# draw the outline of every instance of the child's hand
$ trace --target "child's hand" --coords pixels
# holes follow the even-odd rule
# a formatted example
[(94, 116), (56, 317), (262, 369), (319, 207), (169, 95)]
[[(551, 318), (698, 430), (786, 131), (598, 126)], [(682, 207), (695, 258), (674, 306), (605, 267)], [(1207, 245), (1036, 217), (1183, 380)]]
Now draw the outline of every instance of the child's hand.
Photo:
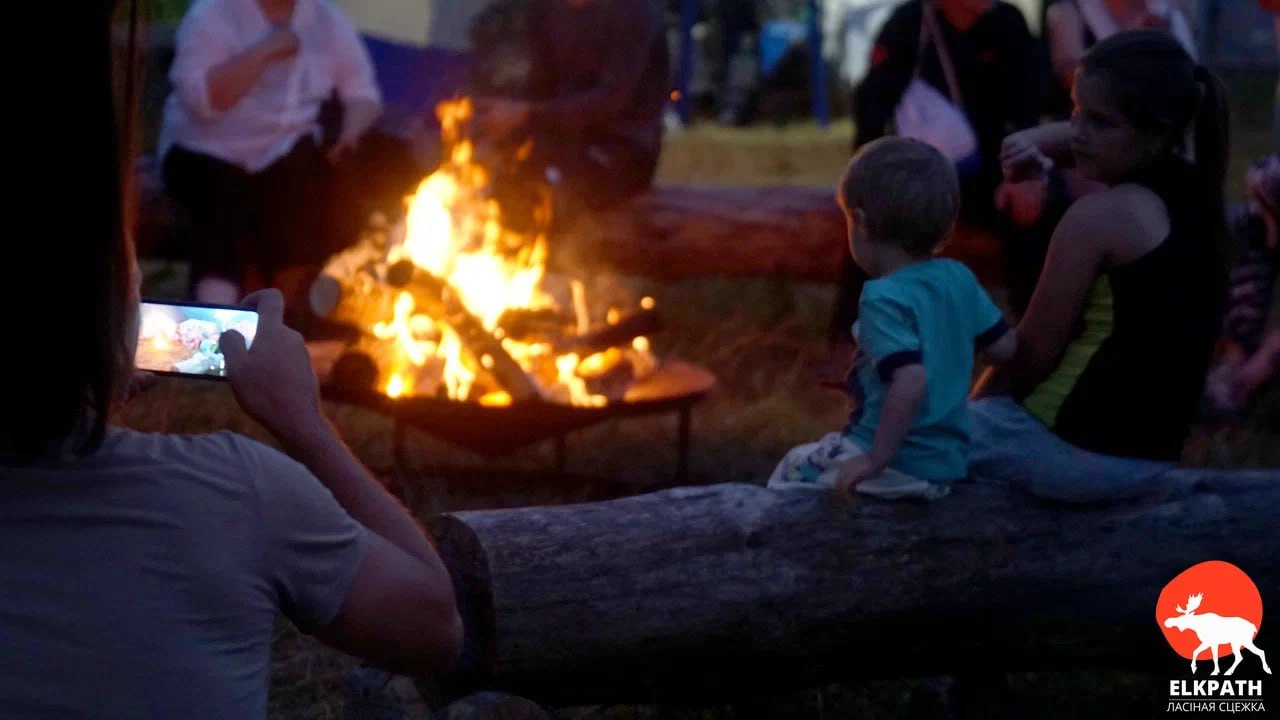
[(835, 499), (839, 502), (847, 504), (852, 501), (854, 489), (857, 485), (878, 475), (880, 471), (866, 455), (859, 455), (841, 462), (837, 467), (837, 473), (833, 488)]
[(1009, 135), (1003, 140), (999, 157), (1005, 181), (1018, 182), (1031, 179), (1041, 179), (1052, 165), (1052, 161), (1039, 149), (1032, 134), (1026, 131), (1019, 131)]

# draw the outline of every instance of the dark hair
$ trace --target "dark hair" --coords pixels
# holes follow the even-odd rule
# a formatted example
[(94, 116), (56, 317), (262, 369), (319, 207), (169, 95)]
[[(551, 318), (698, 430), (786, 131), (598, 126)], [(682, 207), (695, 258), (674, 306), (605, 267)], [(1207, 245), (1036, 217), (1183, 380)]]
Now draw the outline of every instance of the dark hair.
[(867, 233), (874, 241), (895, 243), (913, 255), (924, 256), (935, 250), (947, 237), (958, 216), (960, 201), (958, 178), (953, 163), (931, 146), (917, 140), (900, 137), (885, 137), (864, 145), (851, 160), (841, 180), (836, 200), (848, 216), (857, 208), (865, 215)]
[[(128, 184), (121, 172), (122, 160), (132, 147), (120, 130), (133, 131), (132, 111), (117, 113), (117, 96), (137, 92), (137, 82), (113, 83), (113, 55), (130, 58), (126, 72), (132, 72), (138, 19), (129, 2), (119, 9), (124, 20), (114, 23), (115, 3), (93, 2), (80, 5), (72, 15), (48, 20), (60, 30), (50, 37), (49, 60), (24, 66), (18, 95), (34, 116), (19, 132), (15, 150), (21, 159), (10, 166), (24, 170), (13, 190), (17, 212), (44, 220), (32, 235), (15, 235), (9, 245), (24, 257), (12, 264), (17, 270), (0, 285), (0, 301), (9, 313), (4, 330), (13, 341), (0, 355), (0, 382), (5, 383), (7, 400), (0, 415), (0, 455), (21, 459), (90, 453), (101, 444), (112, 408), (132, 367), (127, 351), (134, 314), (130, 304), (133, 264), (132, 245), (126, 228)], [(120, 97), (122, 107), (132, 107), (132, 98)]]
[(1167, 139), (1167, 153), (1181, 152), (1187, 128), (1194, 126), (1193, 153), (1198, 176), (1197, 196), (1205, 200), (1204, 217), (1219, 242), (1225, 237), (1224, 188), (1227, 173), (1229, 120), (1225, 87), (1213, 74), (1194, 60), (1170, 33), (1152, 30), (1135, 30), (1115, 34), (1094, 45), (1082, 59), (1080, 72), (1101, 79), (1108, 93), (1117, 103), (1117, 109), (1136, 130)]

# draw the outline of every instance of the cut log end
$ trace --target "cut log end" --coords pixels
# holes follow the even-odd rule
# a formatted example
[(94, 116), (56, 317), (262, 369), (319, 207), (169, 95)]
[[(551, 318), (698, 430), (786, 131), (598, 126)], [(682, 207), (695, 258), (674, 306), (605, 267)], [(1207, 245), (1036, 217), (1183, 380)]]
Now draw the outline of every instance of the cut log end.
[(337, 305), (342, 293), (342, 285), (336, 278), (326, 275), (321, 275), (313, 281), (308, 296), (309, 305), (313, 313), (320, 317), (328, 317)]

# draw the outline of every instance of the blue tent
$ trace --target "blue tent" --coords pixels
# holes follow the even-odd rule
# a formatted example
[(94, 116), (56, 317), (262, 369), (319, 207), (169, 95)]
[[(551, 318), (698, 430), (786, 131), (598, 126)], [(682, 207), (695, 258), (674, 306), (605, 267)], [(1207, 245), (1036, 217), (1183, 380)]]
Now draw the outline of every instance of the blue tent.
[(334, 0), (348, 15), (361, 33), (370, 52), (386, 106), (385, 123), (393, 133), (416, 118), (423, 120), (429, 128), (437, 126), (433, 108), (437, 103), (456, 94), (464, 84), (469, 64), (468, 29), (472, 20), (488, 3), (482, 0)]

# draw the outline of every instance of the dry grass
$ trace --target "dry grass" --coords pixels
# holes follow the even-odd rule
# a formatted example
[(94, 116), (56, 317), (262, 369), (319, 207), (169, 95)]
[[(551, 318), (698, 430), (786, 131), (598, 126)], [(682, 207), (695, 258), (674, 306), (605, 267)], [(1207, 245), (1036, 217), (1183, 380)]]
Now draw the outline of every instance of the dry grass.
[[(670, 329), (654, 341), (660, 356), (690, 360), (714, 371), (721, 384), (695, 412), (691, 482), (761, 482), (785, 449), (841, 425), (845, 402), (839, 394), (818, 387), (815, 367), (828, 358), (823, 333), (834, 295), (833, 288), (771, 280), (704, 280), (666, 285), (624, 278), (608, 280), (657, 297)], [(825, 132), (809, 125), (731, 130), (701, 125), (670, 136), (659, 173), (663, 181), (736, 184), (830, 184), (839, 174), (847, 157), (851, 128), (844, 122)], [(650, 706), (573, 708), (556, 712), (559, 717), (619, 720), (663, 718), (832, 717), (898, 718), (928, 716), (936, 702), (931, 686), (919, 680), (862, 682), (753, 699), (742, 704), (697, 708)], [(660, 417), (613, 421), (572, 435), (569, 472), (588, 476), (625, 478), (636, 493), (669, 484), (674, 462), (675, 419)], [(270, 711), (271, 718), (341, 718), (342, 684), (354, 661), (324, 647), (282, 622), (274, 648)], [(1130, 717), (1147, 714), (1148, 677), (1118, 673), (1058, 673), (1010, 675), (1013, 699), (1032, 717)], [(134, 402), (125, 412), (124, 423), (140, 429), (173, 432), (203, 432), (227, 427), (267, 441), (268, 436), (240, 413), (222, 384), (169, 380)], [(1187, 457), (1198, 465), (1280, 467), (1280, 393), (1273, 389), (1256, 407), (1243, 428), (1200, 432)], [(585, 489), (491, 488), (463, 482), (423, 488), (414, 505), (420, 515), (463, 509), (577, 501)], [(548, 468), (553, 461), (549, 447), (533, 447), (498, 461), (487, 462), (415, 432), (408, 434), (406, 464), (426, 471), (439, 464), (532, 470)], [(327, 410), (352, 448), (371, 467), (391, 466), (391, 420), (358, 408), (329, 405)], [(1236, 131), (1232, 191), (1238, 194), (1241, 161), (1271, 147), (1258, 122), (1260, 94), (1274, 79), (1246, 80), (1236, 88), (1243, 99), (1243, 131)], [(173, 280), (157, 273), (150, 278), (162, 285)]]

